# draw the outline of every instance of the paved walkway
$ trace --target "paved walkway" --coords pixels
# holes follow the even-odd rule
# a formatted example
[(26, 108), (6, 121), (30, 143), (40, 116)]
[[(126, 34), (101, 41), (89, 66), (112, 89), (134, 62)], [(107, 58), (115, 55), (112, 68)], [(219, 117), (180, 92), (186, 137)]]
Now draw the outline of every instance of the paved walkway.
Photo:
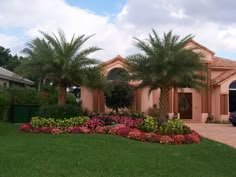
[(236, 148), (236, 127), (233, 127), (232, 124), (214, 124), (196, 123), (184, 123), (187, 125), (191, 127), (191, 129), (196, 130), (201, 136), (223, 143), (233, 147)]

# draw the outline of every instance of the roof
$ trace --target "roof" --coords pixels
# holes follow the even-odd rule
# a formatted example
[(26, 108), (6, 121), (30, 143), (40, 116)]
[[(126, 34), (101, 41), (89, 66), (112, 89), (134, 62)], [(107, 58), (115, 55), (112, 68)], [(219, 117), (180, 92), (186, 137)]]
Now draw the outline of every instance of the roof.
[(212, 80), (213, 85), (219, 85), (219, 84), (227, 79), (232, 76), (236, 74), (236, 69), (232, 69), (234, 70), (229, 70), (224, 72), (218, 76), (213, 79)]
[(17, 74), (10, 71), (4, 68), (0, 67), (0, 79), (8, 80), (11, 81), (24, 84), (30, 85), (34, 85), (34, 82)]
[(192, 43), (199, 47), (200, 48), (201, 48), (207, 51), (213, 55), (215, 54), (213, 51), (202, 45), (194, 40), (191, 40), (190, 43)]
[(101, 66), (103, 66), (103, 67), (108, 65), (117, 61), (121, 61), (123, 63), (127, 62), (126, 61), (124, 58), (119, 55), (116, 56), (116, 57), (107, 61), (102, 63)]
[(213, 57), (213, 61), (211, 65), (211, 67), (224, 68), (235, 68), (236, 70), (236, 61), (224, 58), (218, 57), (214, 56), (216, 57)]

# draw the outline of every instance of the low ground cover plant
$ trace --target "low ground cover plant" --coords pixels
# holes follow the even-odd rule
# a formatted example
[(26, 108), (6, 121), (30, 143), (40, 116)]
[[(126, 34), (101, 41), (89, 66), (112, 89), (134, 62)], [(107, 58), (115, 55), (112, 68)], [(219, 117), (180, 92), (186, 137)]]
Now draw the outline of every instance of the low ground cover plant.
[(156, 143), (165, 144), (186, 144), (199, 143), (201, 139), (198, 133), (192, 130), (188, 127), (184, 125), (182, 120), (176, 119), (169, 120), (160, 126), (158, 126), (156, 119), (152, 117), (140, 118), (133, 119), (130, 117), (121, 116), (117, 115), (98, 115), (91, 118), (84, 116), (74, 117), (67, 119), (58, 119), (48, 118), (34, 117), (31, 122), (22, 125), (19, 130), (21, 132), (46, 133), (55, 134), (68, 133), (72, 133), (76, 134), (80, 133), (101, 134), (108, 134), (121, 136), (126, 138), (144, 142)]
[(62, 129), (69, 128), (67, 127), (81, 126), (86, 122), (90, 119), (89, 118), (85, 116), (80, 116), (78, 117), (74, 117), (66, 119), (67, 118), (61, 119), (47, 118), (37, 117), (33, 117), (31, 121), (32, 128), (52, 127), (54, 127)]

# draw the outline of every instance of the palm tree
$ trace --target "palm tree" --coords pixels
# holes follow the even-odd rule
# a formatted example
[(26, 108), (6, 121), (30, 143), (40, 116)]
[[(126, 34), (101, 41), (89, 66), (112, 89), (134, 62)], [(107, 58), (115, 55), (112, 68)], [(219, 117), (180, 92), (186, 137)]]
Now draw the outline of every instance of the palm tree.
[(25, 72), (41, 79), (42, 80), (48, 80), (59, 87), (58, 104), (64, 104), (66, 96), (66, 87), (73, 85), (93, 85), (86, 80), (97, 73), (98, 68), (94, 66), (100, 62), (98, 60), (88, 57), (88, 55), (101, 49), (96, 47), (90, 47), (85, 49), (81, 49), (83, 45), (91, 36), (86, 37), (85, 35), (73, 36), (71, 40), (67, 41), (65, 34), (62, 30), (58, 30), (58, 37), (53, 33), (50, 35), (46, 33), (41, 31), (42, 36), (43, 34), (43, 39), (37, 38), (32, 40), (31, 42), (27, 43), (27, 48), (22, 51), (27, 55), (28, 59), (20, 68), (24, 68)]
[(181, 39), (178, 35), (173, 35), (171, 31), (164, 33), (163, 39), (160, 38), (156, 32), (157, 31), (152, 30), (152, 34), (149, 34), (149, 38), (146, 41), (135, 38), (137, 42), (135, 46), (143, 52), (127, 57), (128, 61), (128, 68), (131, 74), (131, 79), (135, 81), (142, 80), (142, 81), (139, 87), (149, 86), (149, 94), (154, 90), (160, 88), (160, 93), (159, 104), (160, 116), (163, 118), (168, 115), (168, 93), (170, 89), (175, 88), (183, 88), (187, 86), (198, 90), (205, 85), (204, 82), (204, 77), (202, 73), (205, 71), (205, 66), (200, 62), (201, 54), (192, 51), (197, 48), (185, 48), (186, 45), (191, 41), (193, 37), (189, 35)]

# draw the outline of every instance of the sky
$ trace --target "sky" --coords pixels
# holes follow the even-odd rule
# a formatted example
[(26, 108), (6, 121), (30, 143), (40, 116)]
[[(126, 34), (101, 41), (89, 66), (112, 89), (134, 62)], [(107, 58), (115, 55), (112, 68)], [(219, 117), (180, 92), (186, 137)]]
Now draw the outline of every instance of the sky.
[(12, 54), (16, 54), (21, 55), (21, 51), (25, 48), (27, 42), (37, 37), (41, 37), (39, 30), (49, 33), (56, 33), (59, 28), (64, 30), (69, 40), (73, 34), (80, 35), (90, 35), (95, 34), (83, 47), (94, 46), (104, 49), (97, 52), (92, 56), (105, 61), (120, 55), (124, 57), (139, 52), (135, 45), (134, 37), (145, 40), (153, 29), (161, 36), (166, 32), (172, 30), (174, 34), (180, 35), (180, 37), (184, 37), (189, 34), (195, 35), (194, 40), (213, 51), (214, 51), (216, 56), (232, 59), (236, 60), (236, 0), (200, 0), (196, 1), (184, 0), (1, 0), (0, 7), (0, 45), (6, 48), (10, 48)]

